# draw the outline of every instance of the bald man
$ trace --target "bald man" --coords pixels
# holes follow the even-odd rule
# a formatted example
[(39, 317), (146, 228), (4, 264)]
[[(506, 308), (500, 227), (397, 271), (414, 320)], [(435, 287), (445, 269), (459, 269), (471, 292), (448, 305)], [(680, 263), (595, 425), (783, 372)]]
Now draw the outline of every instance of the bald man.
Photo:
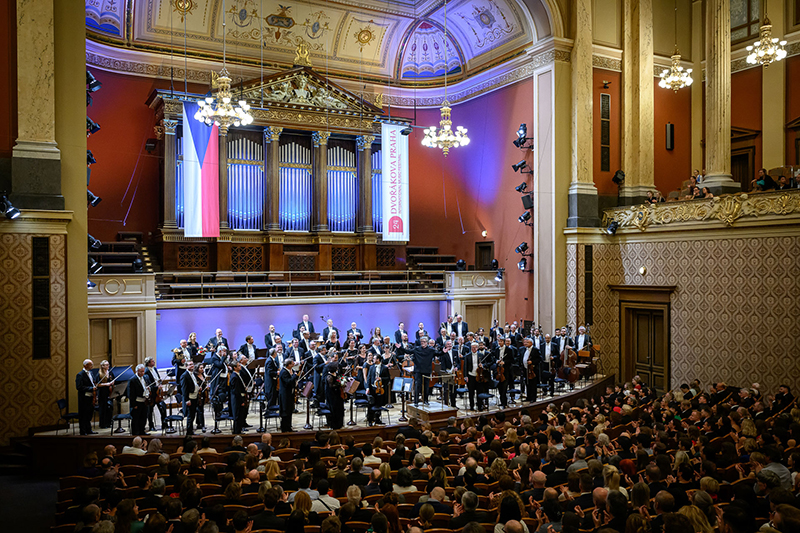
[(543, 472), (538, 470), (533, 472), (530, 477), (532, 488), (522, 493), (521, 496), (526, 505), (533, 501), (542, 501), (544, 495), (545, 487), (547, 480), (546, 474)]
[(78, 393), (78, 408), (80, 435), (84, 435), (97, 434), (92, 429), (92, 420), (94, 413), (93, 399), (96, 388), (95, 380), (91, 372), (93, 368), (93, 361), (87, 358), (83, 363), (83, 368), (76, 376), (75, 382)]

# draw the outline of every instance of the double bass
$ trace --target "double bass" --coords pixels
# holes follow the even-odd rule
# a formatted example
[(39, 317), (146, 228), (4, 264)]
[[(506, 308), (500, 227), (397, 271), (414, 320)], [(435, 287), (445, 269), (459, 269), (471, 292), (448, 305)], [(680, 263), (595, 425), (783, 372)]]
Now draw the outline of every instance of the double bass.
[[(575, 383), (579, 378), (578, 368), (576, 368), (577, 362), (577, 353), (567, 344), (560, 354), (561, 361), (561, 365), (556, 376), (571, 383)], [(567, 373), (566, 369), (570, 369), (571, 370)]]
[(456, 372), (456, 384), (458, 388), (464, 388), (466, 385), (464, 374), (464, 358), (462, 354), (461, 354), (459, 349), (459, 367)]

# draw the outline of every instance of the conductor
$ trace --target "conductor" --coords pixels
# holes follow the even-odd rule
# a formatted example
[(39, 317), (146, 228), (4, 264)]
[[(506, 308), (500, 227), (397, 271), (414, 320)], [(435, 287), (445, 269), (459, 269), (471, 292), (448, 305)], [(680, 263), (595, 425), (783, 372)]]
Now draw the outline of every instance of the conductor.
[(399, 343), (395, 344), (398, 355), (410, 355), (414, 364), (415, 399), (414, 400), (415, 405), (419, 405), (419, 395), (422, 391), (424, 405), (428, 405), (428, 398), (430, 377), (432, 373), (434, 357), (438, 354), (432, 346), (429, 346), (429, 339), (426, 335), (420, 338), (420, 346), (415, 348), (412, 344), (405, 347)]

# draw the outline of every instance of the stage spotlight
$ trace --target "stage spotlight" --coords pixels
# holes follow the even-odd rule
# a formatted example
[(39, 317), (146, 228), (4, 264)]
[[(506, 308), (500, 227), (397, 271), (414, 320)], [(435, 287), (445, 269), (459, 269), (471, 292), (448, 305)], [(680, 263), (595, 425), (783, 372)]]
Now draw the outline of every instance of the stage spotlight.
[(19, 217), (22, 213), (16, 208), (15, 208), (5, 194), (1, 194), (0, 197), (0, 211), (4, 214), (7, 219), (13, 220)]
[(96, 162), (96, 160), (93, 155), (91, 151), (87, 149), (87, 165), (95, 164)]
[(94, 288), (96, 287), (96, 283), (92, 282), (91, 280), (87, 279), (87, 288), (90, 289)]
[(86, 105), (87, 107), (92, 105), (93, 101), (93, 100), (89, 91), (87, 89), (86, 94)]
[(87, 90), (90, 92), (95, 92), (102, 87), (102, 83), (97, 80), (90, 71), (86, 70), (86, 80)]
[(523, 159), (517, 163), (512, 165), (512, 169), (516, 172), (519, 172), (520, 169), (524, 169), (528, 166), (527, 165), (526, 161)]
[(620, 185), (624, 182), (625, 178), (625, 173), (621, 170), (617, 170), (614, 175), (612, 179), (612, 180), (615, 184)]
[(519, 254), (524, 254), (528, 249), (528, 243), (526, 242), (522, 242), (517, 248), (516, 246), (515, 252)]
[(462, 259), (459, 259), (456, 263), (456, 270), (459, 271), (466, 271), (467, 269), (466, 261)]
[(503, 281), (504, 270), (506, 270), (503, 268), (498, 268), (496, 273), (495, 280), (495, 281), (499, 282)]
[(400, 131), (401, 135), (406, 136), (410, 135), (413, 131), (413, 127), (409, 126)]
[(619, 227), (619, 223), (616, 221), (612, 221), (604, 230), (608, 235), (613, 236), (615, 235), (617, 230)]
[(137, 257), (132, 263), (133, 269), (135, 273), (139, 273), (143, 272), (144, 264), (142, 259)]
[(99, 204), (102, 200), (102, 198), (95, 195), (91, 192), (92, 191), (87, 190), (87, 203), (91, 206), (93, 207)]
[(531, 217), (531, 215), (530, 211), (525, 211), (517, 220), (521, 223), (527, 223), (528, 219), (529, 221)]
[(102, 242), (89, 234), (88, 237), (88, 244), (91, 249), (93, 249), (97, 250), (101, 248), (102, 244)]
[(100, 130), (100, 125), (95, 122), (90, 118), (87, 116), (86, 122), (86, 126), (87, 136), (88, 136), (95, 133)]
[(524, 148), (532, 148), (529, 146), (524, 146), (527, 141), (532, 139), (527, 137), (527, 125), (524, 123), (522, 123), (517, 133), (518, 138), (512, 142), (516, 147), (521, 149)]
[(515, 189), (518, 193), (522, 193), (526, 191), (527, 189), (527, 184), (526, 182), (522, 182), (522, 183), (515, 188)]
[(100, 273), (102, 269), (102, 265), (92, 258), (90, 256), (88, 259), (88, 272), (92, 275)]
[(523, 257), (517, 264), (519, 270), (524, 272), (526, 270), (527, 266), (527, 258)]
[(491, 269), (496, 270), (499, 266), (499, 262), (495, 259), (494, 258), (491, 262)]
[(517, 133), (517, 134), (519, 138), (523, 138), (527, 136), (527, 125), (526, 123), (522, 123)]

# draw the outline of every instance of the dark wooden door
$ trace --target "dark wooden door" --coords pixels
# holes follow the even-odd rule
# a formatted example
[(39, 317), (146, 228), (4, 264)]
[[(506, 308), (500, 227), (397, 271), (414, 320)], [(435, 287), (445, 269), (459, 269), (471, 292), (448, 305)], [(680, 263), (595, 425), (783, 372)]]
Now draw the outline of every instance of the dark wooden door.
[(753, 147), (732, 150), (731, 161), (731, 171), (733, 180), (741, 184), (741, 189), (744, 193), (750, 190), (750, 183), (755, 175), (755, 148)]
[(488, 242), (476, 242), (475, 265), (476, 270), (490, 270), (492, 259), (494, 259), (494, 244), (492, 240)]
[[(639, 375), (646, 383), (651, 385), (660, 391), (666, 390), (668, 381), (667, 372), (667, 349), (665, 335), (666, 327), (664, 309), (630, 309), (631, 316), (634, 353), (633, 375)], [(632, 376), (627, 376), (626, 381)]]

